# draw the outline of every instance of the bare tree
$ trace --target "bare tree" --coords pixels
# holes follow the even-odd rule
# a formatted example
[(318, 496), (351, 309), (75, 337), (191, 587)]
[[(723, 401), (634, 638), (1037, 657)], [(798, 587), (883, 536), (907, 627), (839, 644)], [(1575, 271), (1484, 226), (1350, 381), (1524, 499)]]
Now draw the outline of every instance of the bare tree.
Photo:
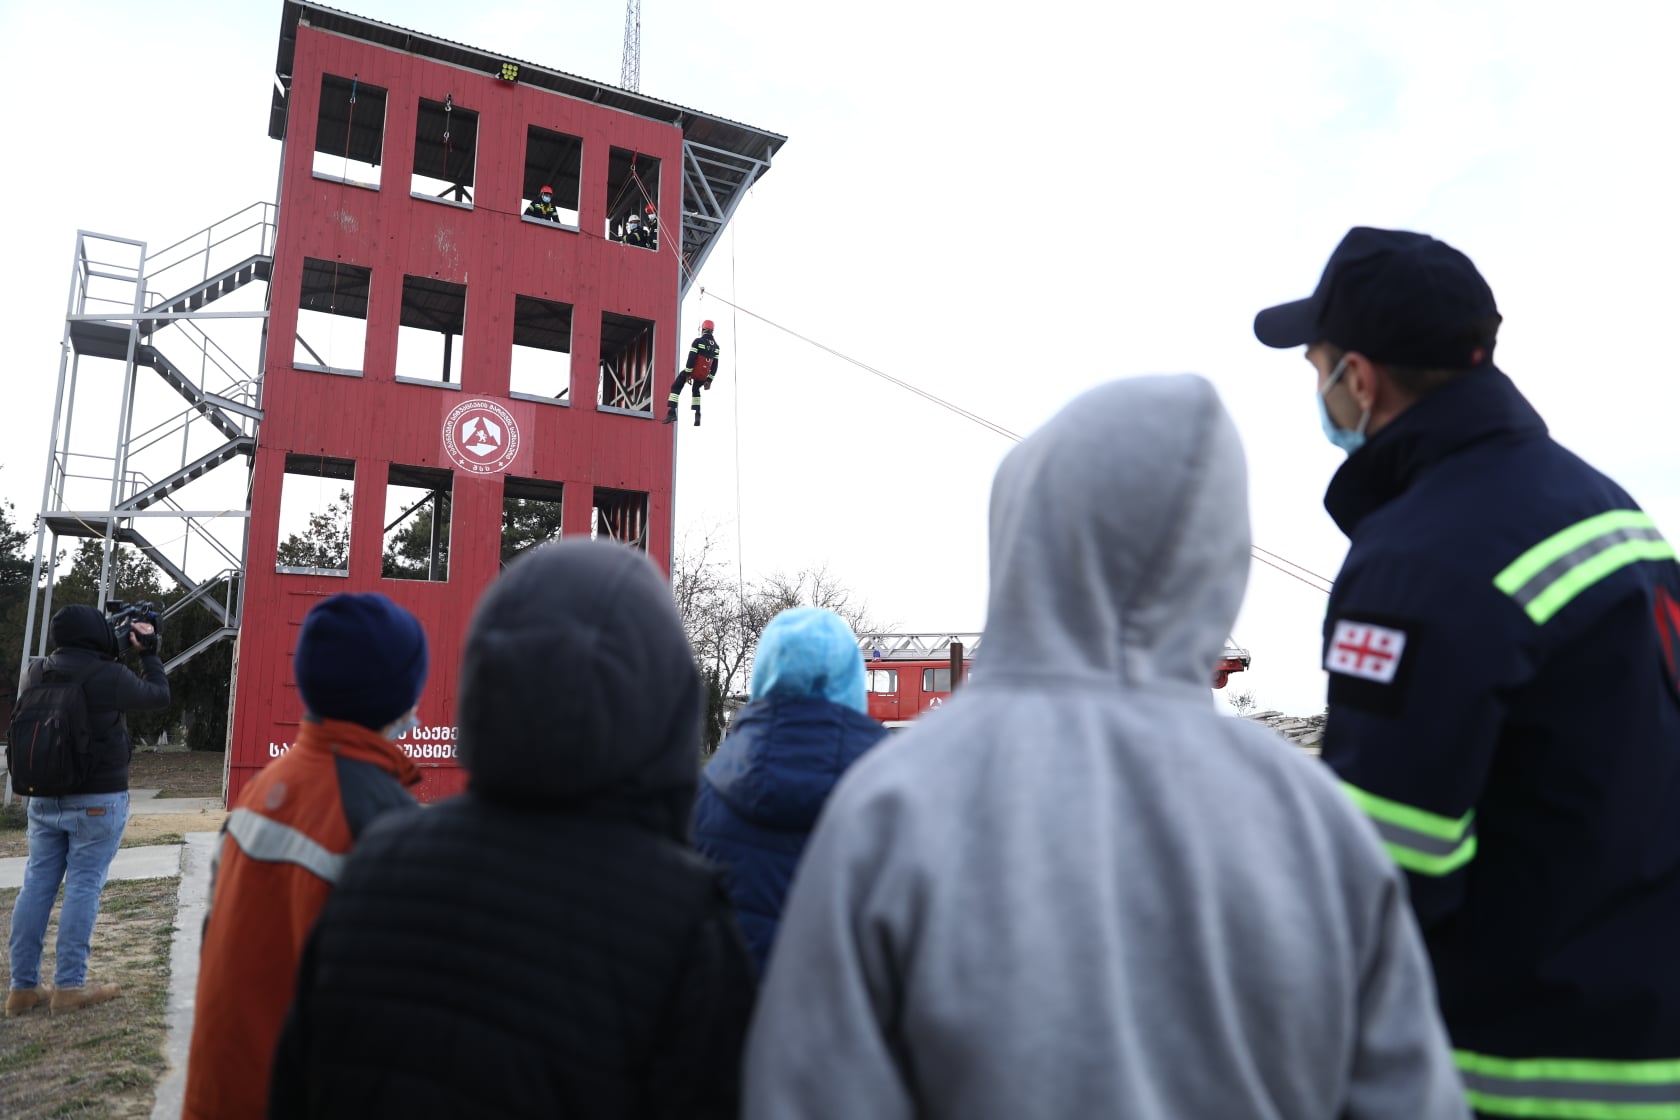
[(880, 631), (885, 628), (870, 617), (867, 604), (833, 574), (824, 563), (812, 568), (806, 568), (791, 576), (781, 572), (774, 573), (759, 582), (758, 590), (767, 607), (772, 608), (764, 623), (781, 610), (797, 606), (811, 606), (830, 609), (840, 616), (857, 635)]
[(1240, 692), (1234, 692), (1228, 696), (1227, 701), (1231, 707), (1241, 715), (1249, 715), (1257, 706), (1257, 699), (1255, 690), (1251, 688)]
[(707, 751), (714, 749), (725, 725), (722, 710), (747, 691), (755, 649), (765, 627), (781, 611), (799, 606), (817, 606), (834, 610), (859, 635), (885, 629), (870, 619), (867, 604), (822, 564), (791, 574), (779, 571), (749, 582), (730, 569), (721, 532), (713, 525), (686, 534), (675, 551), (672, 566), (672, 592), (702, 673), (714, 698), (708, 714)]

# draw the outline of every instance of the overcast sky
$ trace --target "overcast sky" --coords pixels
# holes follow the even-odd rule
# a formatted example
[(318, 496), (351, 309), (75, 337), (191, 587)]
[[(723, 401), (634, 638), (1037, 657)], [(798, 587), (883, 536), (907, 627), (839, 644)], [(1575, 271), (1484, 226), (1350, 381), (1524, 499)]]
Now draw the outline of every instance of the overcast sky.
[[(782, 3), (644, 0), (642, 92), (789, 135), (790, 140), (700, 277), (704, 286), (1011, 428), (1025, 433), (1086, 387), (1113, 376), (1192, 369), (1216, 381), (1246, 440), (1256, 544), (1332, 576), (1346, 548), (1319, 501), (1340, 456), (1319, 434), (1310, 371), (1297, 354), (1265, 351), (1249, 333), (1255, 309), (1310, 292), (1327, 253), (1350, 224), (1425, 229), (1469, 252), (1489, 278), (1506, 318), (1498, 358), (1567, 445), (1621, 481), (1672, 533), (1680, 515), (1671, 427), (1680, 395), (1664, 329), (1680, 304), (1680, 229), (1672, 170), (1680, 7), (1659, 3), (1273, 3), (1067, 6), (911, 5), (864, 0), (820, 10)], [(279, 145), (265, 135), (281, 5), (269, 1), (47, 4), (0, 1), (0, 74), (5, 84), (8, 352), (1, 490), (27, 518), (38, 508), (70, 257), (78, 226), (164, 245), (275, 191)], [(984, 622), (986, 495), (1006, 440), (696, 294), (684, 309), (684, 338), (703, 316), (717, 319), (726, 361), (700, 431), (681, 428), (678, 527), (718, 525), (751, 576), (824, 560), (886, 620), (908, 629), (976, 629)], [(354, 12), (602, 80), (618, 76), (623, 10), (619, 4), (342, 0)], [(1264, 706), (1305, 714), (1324, 705), (1318, 649), (1322, 594), (1257, 564), (1234, 635), (1255, 657), (1246, 680)]]

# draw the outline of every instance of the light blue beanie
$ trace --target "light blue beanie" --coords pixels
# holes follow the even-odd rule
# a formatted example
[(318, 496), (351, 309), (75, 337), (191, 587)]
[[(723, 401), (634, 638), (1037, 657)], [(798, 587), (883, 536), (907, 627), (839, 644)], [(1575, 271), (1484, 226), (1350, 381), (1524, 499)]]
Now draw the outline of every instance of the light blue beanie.
[(749, 698), (755, 701), (766, 697), (821, 698), (867, 715), (864, 663), (853, 632), (835, 612), (823, 608), (802, 607), (781, 611), (762, 632), (755, 654)]

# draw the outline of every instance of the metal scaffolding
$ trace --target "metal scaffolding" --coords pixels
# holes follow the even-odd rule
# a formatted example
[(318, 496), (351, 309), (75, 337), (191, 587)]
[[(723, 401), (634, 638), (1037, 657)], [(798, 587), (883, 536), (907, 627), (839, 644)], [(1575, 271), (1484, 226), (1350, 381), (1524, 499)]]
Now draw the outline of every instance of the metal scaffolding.
[[(248, 533), (250, 467), (262, 413), (262, 346), (251, 371), (234, 359), (218, 338), (236, 320), (259, 320), (266, 339), (268, 300), (257, 310), (230, 310), (217, 302), (271, 276), (277, 207), (260, 201), (155, 253), (142, 241), (78, 230), (75, 244), (35, 553), (22, 665), (48, 652), (47, 622), (51, 616), (60, 542), (67, 538), (103, 541), (99, 606), (111, 596), (115, 545), (131, 545), (187, 594), (171, 605), (165, 617), (190, 608), (211, 612), (218, 626), (199, 642), (176, 653), (166, 666), (170, 670), (238, 632)], [(247, 471), (238, 508), (192, 508), (175, 495), (226, 463), (243, 459)], [(90, 412), (109, 425), (111, 366), (83, 368), (87, 359), (122, 364), (113, 443), (99, 430), (91, 438), (78, 427)], [(223, 518), (241, 521), (234, 543), (214, 531)]]
[(723, 230), (747, 196), (753, 184), (769, 170), (771, 159), (779, 143), (765, 142), (762, 158), (716, 147), (685, 137), (683, 142), (682, 193), (682, 218), (679, 243), (684, 263), (679, 279), (680, 297), (685, 297), (699, 274)]

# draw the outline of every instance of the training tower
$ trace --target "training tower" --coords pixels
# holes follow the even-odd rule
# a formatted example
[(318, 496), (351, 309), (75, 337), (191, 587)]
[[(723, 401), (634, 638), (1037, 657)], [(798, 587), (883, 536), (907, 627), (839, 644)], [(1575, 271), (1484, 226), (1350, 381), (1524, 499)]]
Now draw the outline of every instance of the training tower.
[[(130, 370), (150, 365), (187, 401), (189, 422), (214, 425), (223, 440), (158, 482), (125, 483), (119, 450), (110, 505), (64, 517), (48, 492), (49, 528), (149, 547), (132, 518), (223, 461), (249, 462), (243, 533), (214, 583), (171, 569), (181, 586), (205, 587), (218, 638), (235, 640), (227, 797), (293, 741), (302, 709), (289, 670), (300, 622), (313, 603), (338, 591), (381, 591), (417, 614), (431, 638), (431, 673), (420, 706), (421, 729), (403, 744), (425, 770), (422, 798), (457, 791), (453, 701), (462, 636), (479, 593), (518, 552), (563, 534), (614, 537), (670, 566), (675, 429), (660, 424), (664, 391), (687, 343), (678, 308), (725, 225), (786, 138), (601, 83), (298, 0), (284, 2), (268, 134), (282, 143), (277, 206), (258, 205), (237, 225), (261, 242), (226, 275), (205, 273), (160, 294), (149, 289), (143, 244), (130, 303), (93, 341)], [(165, 316), (203, 314), (222, 291), (267, 280), (260, 362), (224, 393), (196, 386), (148, 343)], [(655, 249), (624, 245), (625, 221), (634, 214), (656, 222)], [(524, 216), (544, 185), (553, 188), (553, 218)], [(74, 281), (68, 336), (83, 334)], [(60, 408), (76, 396), (74, 372), (61, 380)]]

